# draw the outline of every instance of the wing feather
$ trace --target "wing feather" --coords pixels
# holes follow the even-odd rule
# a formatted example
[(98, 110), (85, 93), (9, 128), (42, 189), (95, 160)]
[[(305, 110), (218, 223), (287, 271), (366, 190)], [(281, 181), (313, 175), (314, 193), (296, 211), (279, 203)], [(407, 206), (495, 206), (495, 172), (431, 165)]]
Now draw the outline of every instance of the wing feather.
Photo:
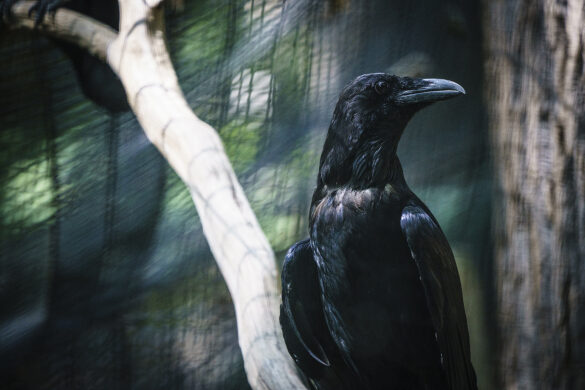
[(453, 255), (447, 240), (433, 216), (423, 205), (411, 204), (403, 209), (400, 224), (413, 258), (418, 268), (425, 291), (427, 303), (433, 324), (435, 328), (443, 365), (450, 389), (477, 389), (476, 378), (471, 362), (469, 340), (466, 317), (464, 309), (460, 280)]
[(282, 302), (280, 314), (280, 320), (284, 338), (290, 354), (305, 373), (311, 377), (319, 377), (322, 373), (323, 369), (330, 366), (329, 360), (318, 337), (326, 334), (327, 330), (323, 315), (317, 271), (309, 241), (306, 239), (294, 245), (288, 252), (284, 261), (282, 273)]

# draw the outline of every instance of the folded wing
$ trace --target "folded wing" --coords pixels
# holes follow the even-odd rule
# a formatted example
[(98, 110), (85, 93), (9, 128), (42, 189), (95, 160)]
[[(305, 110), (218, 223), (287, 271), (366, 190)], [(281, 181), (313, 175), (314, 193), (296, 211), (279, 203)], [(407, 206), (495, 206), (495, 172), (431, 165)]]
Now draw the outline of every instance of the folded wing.
[(447, 241), (439, 226), (428, 210), (421, 204), (410, 204), (404, 208), (401, 217), (401, 227), (405, 236), (413, 258), (418, 268), (424, 288), (428, 307), (435, 329), (441, 355), (441, 359), (450, 390), (477, 389), (476, 378), (471, 362), (468, 331), (461, 290), (461, 285), (453, 254)]

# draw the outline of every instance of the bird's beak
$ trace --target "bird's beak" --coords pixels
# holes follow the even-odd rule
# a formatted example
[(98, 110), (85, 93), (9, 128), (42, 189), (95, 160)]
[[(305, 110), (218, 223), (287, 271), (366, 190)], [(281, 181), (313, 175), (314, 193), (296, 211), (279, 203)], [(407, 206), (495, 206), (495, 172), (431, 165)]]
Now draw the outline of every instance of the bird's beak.
[(466, 93), (463, 87), (452, 81), (441, 79), (413, 79), (413, 87), (403, 91), (398, 94), (395, 99), (400, 104), (406, 105), (422, 103), (430, 103), (455, 97)]

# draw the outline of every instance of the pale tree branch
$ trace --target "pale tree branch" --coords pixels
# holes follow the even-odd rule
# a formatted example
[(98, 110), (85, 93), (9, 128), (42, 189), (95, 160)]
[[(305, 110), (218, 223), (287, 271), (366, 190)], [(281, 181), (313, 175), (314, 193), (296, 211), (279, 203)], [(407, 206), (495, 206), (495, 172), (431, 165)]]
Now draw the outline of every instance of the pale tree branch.
[[(130, 105), (147, 136), (164, 156), (189, 189), (201, 220), (205, 235), (229, 289), (234, 303), (237, 318), (239, 343), (243, 354), (246, 373), (252, 388), (266, 390), (301, 389), (305, 386), (285, 348), (278, 320), (279, 291), (277, 284), (277, 271), (273, 251), (261, 229), (228, 159), (221, 141), (215, 130), (196, 116), (186, 102), (180, 88), (165, 45), (163, 10), (159, 0), (120, 0), (120, 31), (118, 35), (110, 28), (93, 20), (65, 9), (58, 10), (54, 17), (46, 17), (39, 29), (46, 34), (77, 44), (108, 63), (122, 80)], [(33, 21), (26, 15), (33, 2), (18, 2), (13, 9), (15, 16), (11, 26), (33, 28)]]

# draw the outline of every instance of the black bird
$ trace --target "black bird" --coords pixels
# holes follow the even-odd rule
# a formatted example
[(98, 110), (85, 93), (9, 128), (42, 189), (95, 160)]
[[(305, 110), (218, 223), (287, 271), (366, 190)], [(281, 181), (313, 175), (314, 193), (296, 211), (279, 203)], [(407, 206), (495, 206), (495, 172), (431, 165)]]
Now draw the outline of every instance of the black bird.
[(415, 79), (376, 73), (360, 76), (344, 89), (335, 108), (321, 156), (317, 185), (313, 195), (309, 221), (310, 237), (292, 246), (286, 256), (282, 272), (282, 300), (280, 320), (287, 348), (298, 366), (309, 379), (311, 386), (319, 389), (477, 389), (476, 378), (470, 359), (469, 339), (459, 276), (451, 249), (437, 221), (426, 206), (407, 186), (396, 152), (399, 140), (408, 121), (417, 111), (433, 102), (465, 94), (464, 89), (454, 82), (438, 79)]

